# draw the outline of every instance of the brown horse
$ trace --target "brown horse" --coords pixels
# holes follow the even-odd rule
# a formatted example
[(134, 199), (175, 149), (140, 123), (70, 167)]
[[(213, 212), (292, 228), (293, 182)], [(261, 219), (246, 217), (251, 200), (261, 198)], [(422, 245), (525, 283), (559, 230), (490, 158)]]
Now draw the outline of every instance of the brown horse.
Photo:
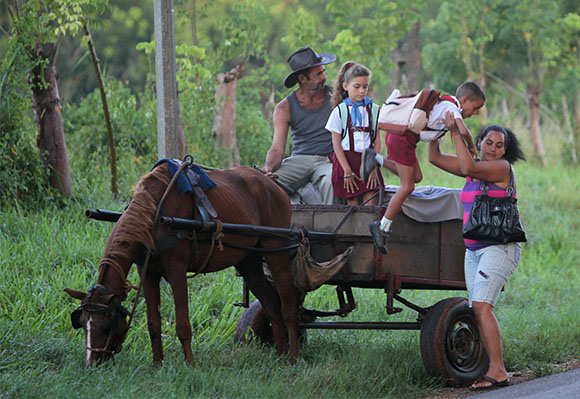
[[(157, 256), (152, 256), (142, 282), (147, 308), (147, 317), (154, 362), (161, 363), (163, 359), (160, 307), (160, 281), (162, 277), (170, 284), (174, 297), (177, 335), (181, 342), (186, 360), (190, 364), (193, 359), (191, 344), (192, 334), (188, 311), (187, 272), (216, 272), (233, 265), (244, 278), (249, 288), (262, 304), (273, 328), (276, 349), (280, 353), (289, 353), (295, 359), (298, 354), (297, 334), (298, 318), (298, 304), (292, 281), (288, 252), (265, 252), (265, 257), (276, 286), (276, 291), (263, 273), (261, 253), (229, 246), (221, 247), (209, 233), (197, 233), (197, 245), (192, 245), (191, 237), (182, 241), (175, 247)], [(127, 296), (128, 288), (127, 275), (134, 262), (142, 263), (146, 250), (154, 250), (156, 240), (169, 230), (162, 224), (153, 229), (158, 200), (162, 198), (170, 180), (167, 163), (163, 163), (141, 179), (129, 206), (115, 225), (110, 235), (100, 264), (97, 284), (91, 287), (87, 293), (68, 289), (64, 290), (72, 297), (81, 300), (81, 305), (71, 316), (73, 327), (85, 330), (86, 362), (88, 366), (111, 358), (119, 351), (128, 328), (126, 318), (129, 312), (121, 305)], [(228, 170), (208, 172), (209, 176), (217, 183), (217, 187), (206, 190), (207, 196), (213, 205), (221, 222), (257, 225), (284, 228), (290, 227), (291, 209), (289, 199), (282, 189), (258, 171), (247, 167), (240, 167)], [(181, 196), (173, 186), (168, 193), (162, 207), (163, 215), (186, 219), (194, 219), (194, 202), (189, 194)], [(221, 237), (222, 242), (245, 247), (262, 248), (282, 248), (288, 246), (288, 238), (272, 237), (226, 233)]]

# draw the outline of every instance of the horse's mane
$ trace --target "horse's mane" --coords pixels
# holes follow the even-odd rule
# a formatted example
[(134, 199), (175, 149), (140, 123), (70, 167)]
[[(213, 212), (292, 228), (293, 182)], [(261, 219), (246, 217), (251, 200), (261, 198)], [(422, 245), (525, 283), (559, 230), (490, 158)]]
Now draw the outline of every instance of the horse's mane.
[[(141, 178), (129, 205), (119, 221), (111, 242), (124, 242), (130, 244), (138, 243), (143, 245), (149, 250), (154, 249), (154, 240), (151, 233), (154, 219), (157, 208), (157, 204), (152, 196), (153, 191), (160, 191), (158, 190), (152, 190), (153, 185), (163, 185), (161, 192), (163, 192), (169, 183), (169, 178), (166, 167), (158, 167)], [(122, 255), (123, 251), (123, 246), (114, 246), (111, 250), (108, 255)]]

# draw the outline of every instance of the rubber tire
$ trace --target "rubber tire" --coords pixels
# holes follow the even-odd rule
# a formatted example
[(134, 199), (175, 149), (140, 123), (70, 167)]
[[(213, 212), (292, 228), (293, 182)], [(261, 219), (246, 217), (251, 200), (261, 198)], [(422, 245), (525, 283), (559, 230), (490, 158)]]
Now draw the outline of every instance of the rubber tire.
[(273, 343), (273, 335), (271, 325), (262, 308), (261, 304), (258, 300), (254, 300), (247, 309), (244, 310), (238, 321), (235, 332), (234, 339), (234, 343), (245, 343), (250, 341), (253, 339), (259, 339), (261, 343), (272, 345)]
[[(259, 339), (260, 342), (264, 344), (273, 345), (274, 340), (271, 325), (263, 310), (262, 306), (259, 300), (255, 300), (250, 305), (242, 314), (239, 319), (236, 328), (234, 336), (234, 343), (246, 343), (254, 339)], [(306, 329), (298, 327), (298, 341), (300, 346), (306, 345), (307, 341), (307, 333)]]
[(471, 383), (482, 376), (488, 370), (489, 360), (485, 350), (473, 311), (469, 306), (466, 298), (456, 297), (442, 300), (430, 308), (422, 323), (420, 338), (420, 346), (422, 359), (428, 374), (442, 377), (447, 385), (456, 386), (463, 386)]

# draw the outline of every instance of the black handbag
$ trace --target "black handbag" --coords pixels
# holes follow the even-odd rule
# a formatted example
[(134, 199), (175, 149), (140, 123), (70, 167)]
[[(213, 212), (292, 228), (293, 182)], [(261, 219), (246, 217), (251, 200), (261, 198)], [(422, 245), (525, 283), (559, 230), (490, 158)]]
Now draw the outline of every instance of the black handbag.
[(469, 216), (463, 228), (463, 237), (477, 241), (494, 242), (505, 244), (511, 242), (527, 242), (526, 236), (520, 221), (519, 210), (517, 204), (517, 200), (513, 195), (513, 171), (510, 164), (510, 178), (509, 185), (507, 189), (508, 197), (490, 197), (487, 193), (488, 188), (486, 182), (482, 181), (481, 190), (482, 194), (475, 197)]

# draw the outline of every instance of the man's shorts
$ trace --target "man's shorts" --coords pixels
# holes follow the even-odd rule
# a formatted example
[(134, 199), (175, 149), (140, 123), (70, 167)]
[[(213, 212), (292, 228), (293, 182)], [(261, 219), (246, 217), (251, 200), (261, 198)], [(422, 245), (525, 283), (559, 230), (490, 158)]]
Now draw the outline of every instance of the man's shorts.
[(406, 166), (413, 166), (417, 163), (416, 150), (418, 135), (399, 135), (387, 132), (385, 139), (387, 150), (387, 159)]

